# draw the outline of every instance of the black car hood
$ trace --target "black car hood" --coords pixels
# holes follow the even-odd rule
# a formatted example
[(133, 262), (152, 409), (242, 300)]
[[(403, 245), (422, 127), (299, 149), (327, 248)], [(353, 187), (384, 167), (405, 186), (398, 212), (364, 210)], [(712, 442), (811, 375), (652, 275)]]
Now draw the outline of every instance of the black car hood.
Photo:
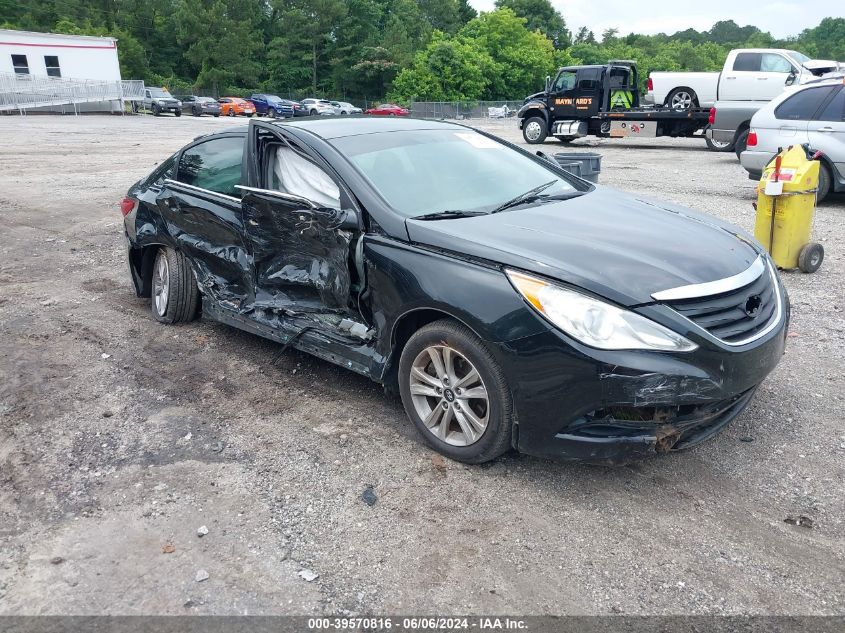
[(527, 103), (533, 100), (542, 100), (546, 98), (546, 94), (543, 90), (543, 92), (539, 92), (528, 96), (523, 100), (523, 104)]
[(652, 302), (651, 293), (685, 285), (711, 281), (735, 275), (749, 267), (759, 254), (752, 238), (737, 228), (700, 213), (666, 203), (652, 201), (603, 187), (576, 198), (529, 207), (520, 207), (496, 214), (457, 219), (426, 221), (409, 219), (406, 223), (409, 239), (415, 243), (488, 260), (550, 277), (575, 285), (626, 306)]

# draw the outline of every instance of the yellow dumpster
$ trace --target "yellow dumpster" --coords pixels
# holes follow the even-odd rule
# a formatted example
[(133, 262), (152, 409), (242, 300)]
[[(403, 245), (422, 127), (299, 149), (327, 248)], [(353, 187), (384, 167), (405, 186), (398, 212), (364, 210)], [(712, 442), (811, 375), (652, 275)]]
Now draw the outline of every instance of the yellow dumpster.
[(795, 145), (784, 150), (768, 164), (757, 187), (758, 197), (756, 208), (755, 237), (768, 251), (777, 266), (782, 269), (798, 268), (807, 273), (815, 272), (820, 266), (824, 257), (824, 250), (821, 244), (810, 242), (819, 176), (819, 162), (809, 155), (809, 151), (805, 146)]

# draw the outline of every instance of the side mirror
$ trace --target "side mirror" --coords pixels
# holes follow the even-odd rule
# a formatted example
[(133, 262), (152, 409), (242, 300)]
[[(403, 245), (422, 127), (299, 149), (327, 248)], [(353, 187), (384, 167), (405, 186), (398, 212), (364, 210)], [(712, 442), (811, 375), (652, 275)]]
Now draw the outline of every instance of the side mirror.
[(548, 74), (545, 79), (545, 91), (547, 94), (550, 90), (551, 84), (551, 78)]
[(788, 76), (786, 80), (785, 79), (785, 84), (786, 86), (790, 86), (794, 84), (797, 78), (797, 73), (793, 70)]
[(538, 149), (535, 153), (537, 156), (552, 163), (553, 165), (558, 166), (558, 162), (552, 157), (550, 156), (546, 153)]

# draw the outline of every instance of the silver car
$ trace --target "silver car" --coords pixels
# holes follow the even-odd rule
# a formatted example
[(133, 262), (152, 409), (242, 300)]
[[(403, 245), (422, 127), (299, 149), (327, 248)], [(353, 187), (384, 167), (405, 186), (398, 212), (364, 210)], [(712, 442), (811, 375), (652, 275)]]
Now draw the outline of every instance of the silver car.
[(300, 101), (305, 110), (312, 116), (321, 115), (336, 115), (340, 114), (339, 110), (336, 108), (327, 100), (312, 98), (307, 98)]
[(822, 151), (818, 190), (818, 201), (822, 200), (831, 192), (845, 191), (845, 73), (804, 84), (777, 97), (761, 109), (753, 116), (747, 142), (747, 148), (740, 156), (741, 163), (752, 179), (759, 179), (766, 166), (777, 153), (779, 149), (798, 144), (809, 144), (809, 148)]
[(331, 101), (331, 105), (338, 111), (340, 115), (347, 115), (362, 114), (364, 110), (347, 102)]

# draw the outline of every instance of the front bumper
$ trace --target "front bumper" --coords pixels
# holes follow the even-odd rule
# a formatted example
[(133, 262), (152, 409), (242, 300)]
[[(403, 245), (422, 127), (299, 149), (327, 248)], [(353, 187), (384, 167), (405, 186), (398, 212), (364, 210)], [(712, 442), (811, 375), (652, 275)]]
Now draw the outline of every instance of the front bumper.
[(774, 156), (771, 152), (765, 152), (750, 150), (747, 149), (741, 153), (740, 158), (741, 165), (748, 173), (750, 179), (756, 180), (760, 179), (765, 168)]
[(554, 329), (501, 345), (502, 362), (512, 388), (517, 424), (515, 447), (521, 452), (539, 456), (616, 465), (661, 453), (689, 448), (712, 436), (731, 422), (750, 402), (757, 387), (775, 367), (784, 353), (789, 312), (788, 303), (777, 327), (759, 340), (734, 349), (702, 344), (695, 352), (674, 354), (636, 351), (602, 351), (575, 344)]

